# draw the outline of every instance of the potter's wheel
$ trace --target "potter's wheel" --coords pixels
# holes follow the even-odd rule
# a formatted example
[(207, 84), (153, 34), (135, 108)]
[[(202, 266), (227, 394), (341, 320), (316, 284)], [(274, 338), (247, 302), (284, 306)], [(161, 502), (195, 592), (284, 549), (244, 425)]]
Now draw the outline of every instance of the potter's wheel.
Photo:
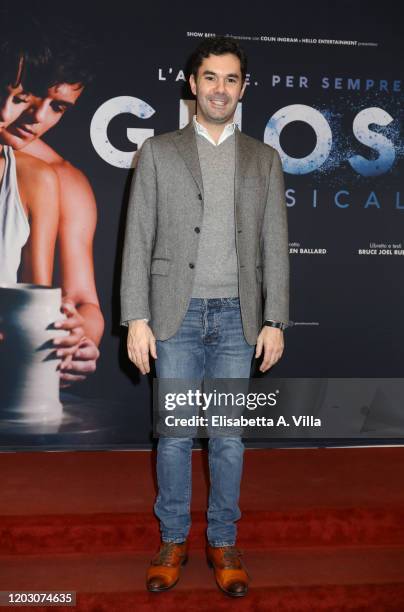
[(59, 397), (63, 405), (63, 412), (59, 421), (28, 423), (21, 423), (0, 419), (0, 449), (9, 450), (16, 448), (60, 449), (69, 448), (86, 449), (136, 444), (140, 442), (136, 437), (137, 425), (139, 415), (133, 403), (90, 398), (85, 398), (62, 392)]

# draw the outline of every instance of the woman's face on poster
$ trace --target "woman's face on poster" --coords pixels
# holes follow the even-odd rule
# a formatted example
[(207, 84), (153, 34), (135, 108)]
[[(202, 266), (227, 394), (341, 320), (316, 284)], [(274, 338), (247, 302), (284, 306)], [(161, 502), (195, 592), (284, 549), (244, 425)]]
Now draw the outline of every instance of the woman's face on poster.
[(74, 106), (82, 92), (83, 88), (80, 83), (70, 84), (66, 83), (51, 86), (42, 96), (31, 94), (28, 104), (24, 104), (24, 109), (18, 113), (18, 117), (10, 123), (0, 133), (0, 143), (11, 146), (14, 150), (20, 150), (34, 140), (41, 137), (46, 132), (57, 124), (68, 109)]
[(11, 85), (0, 85), (0, 132), (13, 122), (28, 108), (30, 101), (30, 95), (24, 91), (21, 84), (15, 87)]

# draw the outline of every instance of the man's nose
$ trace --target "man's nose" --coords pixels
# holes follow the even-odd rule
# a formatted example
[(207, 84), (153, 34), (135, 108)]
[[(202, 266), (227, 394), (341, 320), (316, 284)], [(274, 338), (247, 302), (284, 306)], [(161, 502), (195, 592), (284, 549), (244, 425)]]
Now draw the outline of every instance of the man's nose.
[(224, 93), (225, 91), (225, 83), (224, 79), (217, 79), (216, 83), (215, 92), (218, 93)]
[(46, 115), (47, 108), (47, 104), (44, 100), (43, 102), (33, 105), (30, 110), (30, 114), (33, 122), (35, 123), (39, 123), (43, 121)]

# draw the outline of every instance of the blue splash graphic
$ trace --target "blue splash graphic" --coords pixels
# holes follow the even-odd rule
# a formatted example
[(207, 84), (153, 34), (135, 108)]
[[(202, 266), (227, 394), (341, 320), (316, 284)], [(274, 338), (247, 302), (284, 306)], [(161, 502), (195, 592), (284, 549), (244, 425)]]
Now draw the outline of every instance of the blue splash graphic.
[[(353, 95), (344, 96), (340, 95), (327, 100), (327, 108), (318, 103), (312, 106), (300, 105), (292, 105), (286, 106), (272, 116), (265, 129), (264, 141), (277, 149), (281, 156), (285, 172), (294, 175), (299, 175), (313, 173), (312, 178), (322, 182), (326, 176), (328, 187), (338, 187), (350, 177), (372, 177), (390, 174), (398, 175), (397, 168), (399, 162), (404, 156), (404, 144), (400, 134), (401, 99), (397, 98), (387, 97), (385, 92), (372, 92), (358, 97)], [(306, 121), (316, 133), (317, 143), (312, 153), (301, 159), (291, 157), (281, 149), (279, 139), (282, 129), (293, 121)]]

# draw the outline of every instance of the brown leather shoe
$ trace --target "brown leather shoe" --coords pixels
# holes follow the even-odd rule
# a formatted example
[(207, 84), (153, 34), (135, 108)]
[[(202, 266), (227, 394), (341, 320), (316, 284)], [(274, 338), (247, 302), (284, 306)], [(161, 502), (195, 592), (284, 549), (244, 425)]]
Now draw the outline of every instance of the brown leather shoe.
[(233, 546), (215, 547), (207, 545), (207, 555), (208, 565), (214, 568), (216, 581), (220, 589), (228, 595), (235, 597), (240, 597), (246, 595), (248, 588), (248, 582), (249, 578), (247, 572), (240, 559), (241, 552)]
[(186, 541), (180, 544), (169, 542), (162, 542), (159, 550), (153, 558), (147, 572), (146, 582), (148, 590), (152, 592), (158, 592), (167, 590), (175, 586), (179, 579), (181, 566), (185, 565), (188, 559), (188, 543)]

